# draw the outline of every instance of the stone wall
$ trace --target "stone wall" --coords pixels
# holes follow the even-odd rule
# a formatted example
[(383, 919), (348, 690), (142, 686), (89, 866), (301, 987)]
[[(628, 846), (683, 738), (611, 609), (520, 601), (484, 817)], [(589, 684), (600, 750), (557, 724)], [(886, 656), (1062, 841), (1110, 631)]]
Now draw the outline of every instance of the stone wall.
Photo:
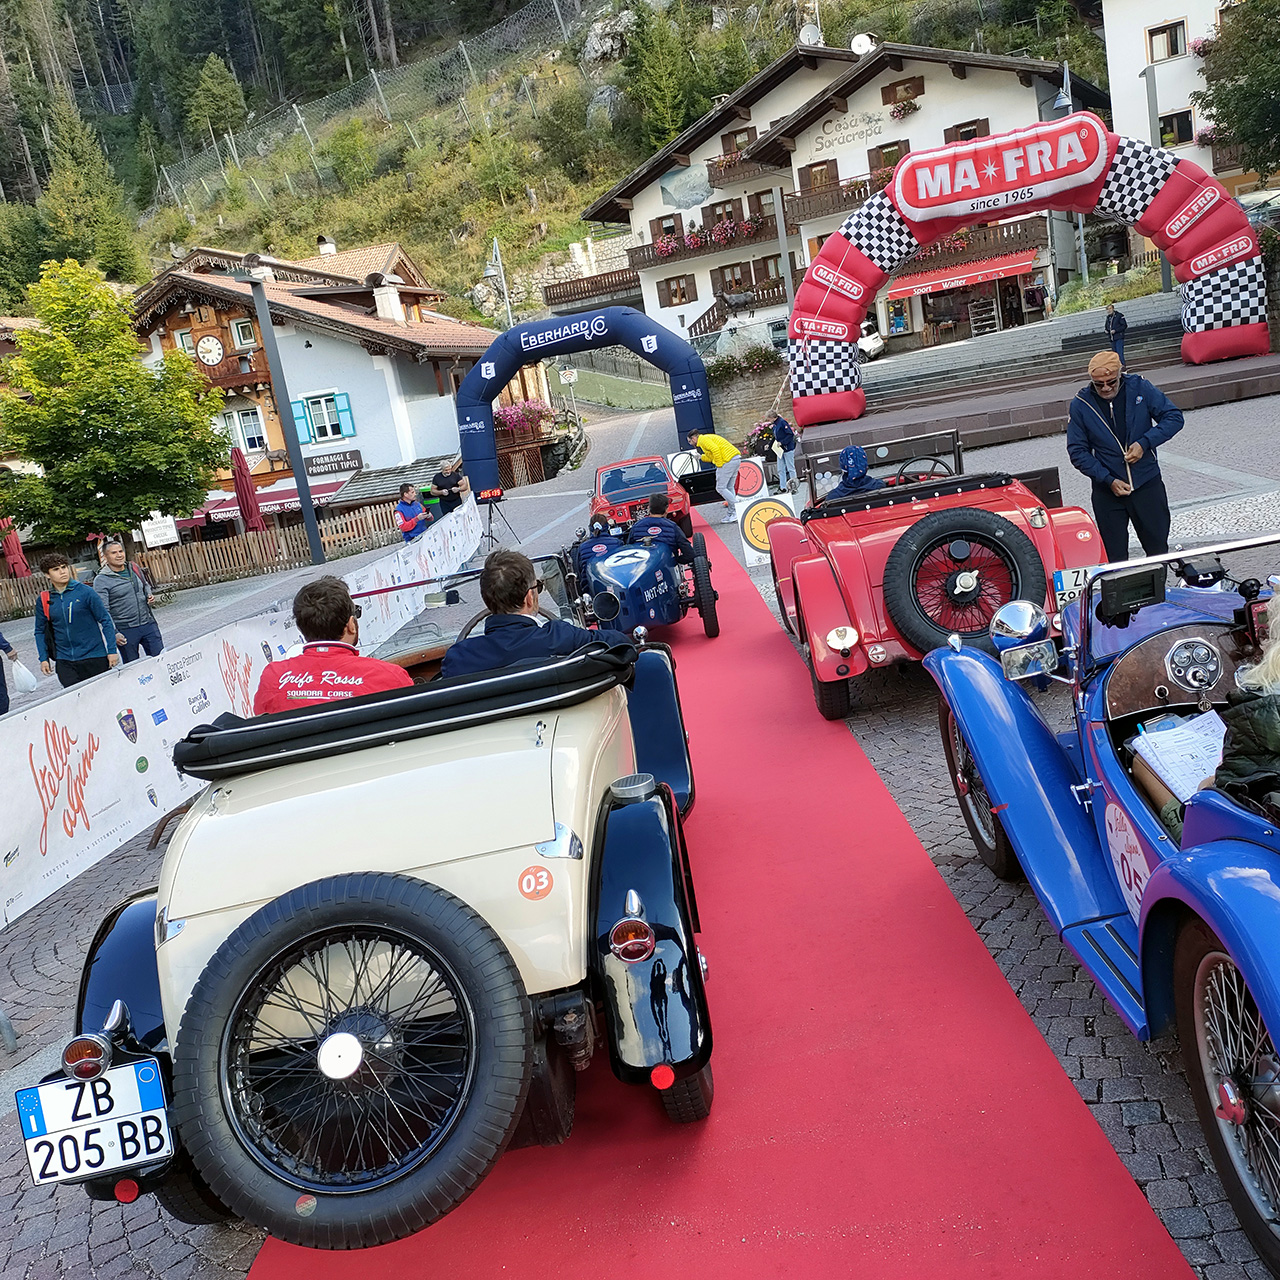
[[(780, 368), (711, 389), (712, 417), (716, 432), (736, 444), (740, 444), (753, 426), (767, 416), (786, 374), (785, 368)], [(792, 399), (789, 386), (784, 388), (778, 411), (788, 421), (794, 423)]]
[[(625, 268), (628, 264), (626, 250), (640, 242), (628, 233), (598, 243), (591, 239), (571, 244), (568, 251), (545, 254), (536, 267), (528, 270), (508, 270), (507, 277), (512, 309), (518, 321), (546, 314), (542, 291), (543, 286)], [(472, 302), (484, 316), (491, 318), (504, 314), (501, 289), (497, 283), (480, 282), (472, 290)]]

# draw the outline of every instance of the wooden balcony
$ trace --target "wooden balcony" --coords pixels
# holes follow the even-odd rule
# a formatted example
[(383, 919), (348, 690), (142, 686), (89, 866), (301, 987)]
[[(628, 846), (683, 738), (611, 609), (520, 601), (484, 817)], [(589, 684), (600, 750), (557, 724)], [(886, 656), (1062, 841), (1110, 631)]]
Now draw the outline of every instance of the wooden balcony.
[(1242, 147), (1238, 144), (1220, 144), (1214, 143), (1212, 147), (1212, 168), (1215, 175), (1230, 172), (1243, 170)]
[[(270, 386), (271, 380), (264, 352), (259, 348), (247, 353), (229, 355), (216, 366), (207, 366), (197, 363), (197, 367), (206, 377), (212, 386), (232, 391), (255, 390)], [(247, 369), (241, 367), (242, 361), (247, 365)]]
[(640, 294), (640, 283), (638, 274), (633, 268), (596, 274), (543, 286), (544, 304), (550, 308), (581, 302), (591, 302), (618, 297), (632, 297)]
[(689, 326), (689, 336), (700, 337), (720, 330), (731, 317), (738, 316), (749, 317), (758, 309), (785, 304), (787, 300), (785, 283), (780, 277), (765, 282), (741, 293), (728, 296), (737, 303), (731, 307), (724, 296), (717, 297), (715, 303)]
[(966, 236), (964, 248), (945, 248), (940, 245), (925, 249), (904, 265), (904, 270), (912, 272), (959, 265), (981, 259), (1033, 249), (1043, 249), (1048, 247), (1048, 224), (1043, 215), (990, 226), (973, 228), (958, 234)]
[(654, 244), (641, 245), (628, 250), (628, 257), (632, 268), (637, 269), (675, 265), (690, 259), (703, 257), (710, 254), (733, 253), (754, 257), (763, 255), (767, 250), (756, 250), (756, 245), (776, 243), (777, 227), (775, 216), (770, 215), (762, 220), (760, 227), (752, 236), (737, 235), (722, 245), (711, 239), (709, 227), (703, 234), (705, 243), (696, 249), (685, 246), (683, 237), (678, 238), (675, 250), (666, 256), (657, 253)]
[(879, 189), (868, 175), (836, 184), (832, 183), (789, 195), (783, 195), (788, 234), (798, 234), (800, 224), (833, 214), (849, 212), (857, 208)]
[(722, 189), (730, 184), (735, 184), (778, 173), (774, 166), (767, 166), (755, 161), (744, 160), (741, 152), (732, 152), (717, 157), (707, 162), (709, 181), (713, 188)]

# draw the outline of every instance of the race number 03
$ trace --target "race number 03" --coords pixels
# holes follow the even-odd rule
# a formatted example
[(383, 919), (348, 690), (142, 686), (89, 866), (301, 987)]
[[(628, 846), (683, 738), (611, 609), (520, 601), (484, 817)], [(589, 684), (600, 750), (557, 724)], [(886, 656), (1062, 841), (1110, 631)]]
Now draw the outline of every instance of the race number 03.
[(553, 887), (553, 877), (547, 868), (540, 866), (530, 866), (521, 873), (518, 882), (519, 891), (526, 899), (534, 901), (540, 900), (549, 895)]

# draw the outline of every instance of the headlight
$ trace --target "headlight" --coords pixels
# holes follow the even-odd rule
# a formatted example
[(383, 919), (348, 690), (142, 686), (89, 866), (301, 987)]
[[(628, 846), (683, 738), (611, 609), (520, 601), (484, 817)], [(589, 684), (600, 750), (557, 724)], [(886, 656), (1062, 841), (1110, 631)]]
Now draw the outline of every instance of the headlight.
[(842, 656), (848, 656), (852, 646), (858, 642), (859, 635), (855, 627), (847, 626), (841, 626), (833, 629), (827, 633), (825, 640), (828, 647), (833, 650), (840, 652)]

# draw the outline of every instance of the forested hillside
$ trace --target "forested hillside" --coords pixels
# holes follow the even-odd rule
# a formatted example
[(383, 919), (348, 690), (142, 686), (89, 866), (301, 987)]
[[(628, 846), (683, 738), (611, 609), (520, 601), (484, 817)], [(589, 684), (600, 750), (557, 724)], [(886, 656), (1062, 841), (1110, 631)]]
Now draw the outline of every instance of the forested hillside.
[[(465, 0), (5, 0), (0, 15), (0, 311), (24, 311), (25, 289), (46, 257), (76, 257), (122, 282), (144, 279), (193, 243), (264, 249), (282, 256), (311, 254), (318, 232), (333, 235), (343, 244), (400, 239), (464, 310), (493, 234), (516, 269), (586, 233), (576, 216), (590, 199), (793, 43), (800, 24), (816, 16), (805, 0), (771, 0), (735, 8), (672, 0), (661, 8), (619, 1), (579, 14), (572, 0), (536, 0), (525, 8)], [(904, 0), (823, 2), (818, 13), (826, 43), (840, 46), (860, 30), (890, 40), (1069, 60), (1079, 74), (1105, 81), (1104, 48), (1067, 0)], [(520, 25), (540, 3), (543, 22)]]

